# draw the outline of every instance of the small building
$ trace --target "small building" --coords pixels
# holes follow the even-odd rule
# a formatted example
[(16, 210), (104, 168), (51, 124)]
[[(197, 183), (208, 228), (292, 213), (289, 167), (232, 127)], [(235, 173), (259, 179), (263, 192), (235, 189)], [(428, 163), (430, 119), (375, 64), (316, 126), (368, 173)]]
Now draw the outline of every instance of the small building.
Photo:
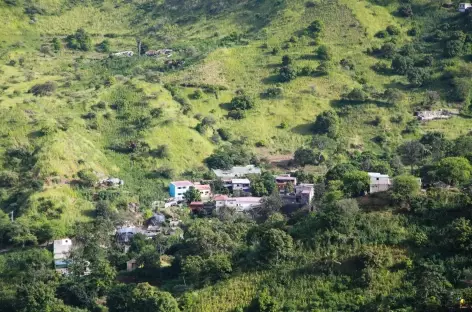
[(99, 181), (99, 185), (104, 186), (112, 187), (115, 186), (122, 186), (124, 185), (124, 181), (120, 179), (116, 178), (108, 177), (110, 178), (103, 179)]
[(199, 191), (200, 191), (202, 201), (209, 201), (211, 198), (212, 197), (211, 186), (207, 184), (195, 184), (194, 187)]
[(389, 176), (384, 174), (376, 173), (369, 172), (368, 174), (370, 178), (370, 186), (369, 193), (373, 193), (387, 191), (391, 186), (391, 181)]
[(291, 177), (290, 174), (284, 174), (282, 175), (276, 176), (275, 179), (279, 191), (284, 191), (287, 184), (291, 182), (294, 187), (297, 183), (297, 178), (295, 177)]
[(232, 198), (225, 195), (221, 195), (214, 198), (216, 206), (216, 210), (222, 207), (227, 207), (234, 208), (240, 212), (247, 211), (257, 207), (260, 207), (261, 205), (262, 198), (258, 197), (234, 197)]
[(414, 114), (417, 118), (418, 120), (423, 121), (427, 121), (441, 119), (448, 119), (454, 116), (459, 114), (459, 111), (456, 109), (447, 109), (449, 110), (443, 109), (439, 109), (441, 110), (427, 111), (418, 111)]
[(129, 243), (133, 236), (138, 233), (141, 233), (141, 230), (135, 227), (124, 227), (117, 230), (117, 239), (119, 243), (125, 244)]
[(196, 202), (191, 202), (189, 206), (190, 209), (195, 213), (199, 212), (203, 210), (205, 205), (204, 206), (204, 202), (200, 201)]
[(68, 274), (68, 269), (69, 263), (68, 259), (73, 246), (71, 238), (63, 238), (65, 239), (55, 240), (53, 245), (54, 261), (55, 268), (56, 272), (63, 274)]
[(235, 166), (228, 170), (214, 169), (213, 170), (213, 171), (218, 179), (219, 178), (223, 180), (229, 180), (239, 178), (243, 178), (250, 174), (261, 174), (261, 169), (253, 165), (249, 165), (247, 166)]
[(459, 3), (458, 11), (462, 13), (466, 12), (467, 11), (472, 9), (472, 4), (470, 3)]
[(134, 53), (133, 51), (120, 51), (122, 52), (113, 53), (112, 55), (120, 57), (126, 56), (127, 57), (131, 57), (135, 54)]
[(232, 179), (231, 182), (232, 190), (235, 191), (240, 191), (249, 192), (250, 190), (250, 180), (248, 179)]
[(182, 200), (184, 199), (184, 195), (190, 188), (194, 186), (192, 182), (188, 181), (175, 181), (170, 183), (169, 192), (171, 197), (175, 198), (177, 200)]
[(302, 184), (295, 186), (296, 200), (296, 201), (304, 205), (307, 205), (311, 203), (314, 197), (314, 184)]
[(136, 259), (132, 259), (128, 261), (127, 262), (127, 271), (129, 272), (133, 271), (138, 268), (137, 260)]

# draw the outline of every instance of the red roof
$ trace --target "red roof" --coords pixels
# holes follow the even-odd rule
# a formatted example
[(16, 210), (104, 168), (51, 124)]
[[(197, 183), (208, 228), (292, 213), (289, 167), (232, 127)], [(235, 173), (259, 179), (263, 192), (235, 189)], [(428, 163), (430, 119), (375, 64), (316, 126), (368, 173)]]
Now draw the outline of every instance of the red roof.
[(204, 204), (204, 203), (200, 201), (198, 202), (192, 202), (191, 201), (190, 206), (203, 206)]
[(189, 181), (174, 181), (170, 183), (178, 187), (191, 186), (193, 186), (193, 183)]
[(195, 185), (195, 188), (198, 190), (211, 190), (211, 189), (210, 185), (204, 185), (199, 184)]
[(218, 195), (214, 197), (214, 200), (217, 201), (227, 200), (229, 197), (226, 195)]

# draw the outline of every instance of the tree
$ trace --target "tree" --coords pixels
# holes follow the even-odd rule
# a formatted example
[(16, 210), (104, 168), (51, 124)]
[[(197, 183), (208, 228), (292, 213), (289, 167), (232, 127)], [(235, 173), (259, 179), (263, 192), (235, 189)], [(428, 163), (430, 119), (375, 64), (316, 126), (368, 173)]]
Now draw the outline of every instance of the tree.
[(333, 138), (337, 137), (339, 129), (339, 117), (335, 112), (330, 110), (331, 111), (325, 111), (316, 117), (315, 122), (313, 126), (313, 131), (317, 134), (326, 134), (330, 137)]
[(324, 23), (319, 20), (315, 20), (308, 26), (307, 30), (308, 34), (314, 37), (315, 38), (317, 38), (324, 28)]
[(414, 61), (409, 57), (400, 55), (393, 58), (391, 66), (392, 70), (397, 74), (401, 75), (405, 75), (410, 70), (414, 67)]
[(318, 165), (324, 161), (324, 157), (321, 152), (315, 152), (313, 149), (301, 147), (296, 150), (294, 156), (294, 162), (299, 166), (314, 165)]
[(240, 95), (235, 97), (231, 100), (230, 105), (232, 110), (236, 110), (240, 109), (241, 110), (247, 110), (253, 108), (255, 104), (254, 105), (254, 100), (250, 97), (246, 95)]
[(295, 79), (297, 76), (298, 75), (297, 72), (292, 66), (288, 65), (289, 66), (284, 66), (280, 68), (279, 73), (279, 77), (281, 82), (288, 82)]
[(396, 199), (409, 199), (415, 196), (419, 193), (420, 189), (420, 184), (417, 178), (411, 175), (404, 174), (406, 175), (401, 175), (394, 178), (393, 181), (392, 192), (392, 196)]
[(454, 220), (447, 228), (447, 236), (450, 240), (448, 245), (454, 249), (460, 251), (468, 251), (472, 250), (472, 226), (470, 220), (466, 219), (462, 217)]
[(463, 157), (448, 157), (443, 159), (439, 163), (437, 172), (438, 176), (442, 181), (451, 185), (456, 185), (464, 183), (469, 182), (471, 175), (472, 167), (467, 159)]
[(361, 89), (359, 88), (355, 88), (349, 92), (346, 96), (346, 99), (350, 101), (359, 102), (365, 102), (368, 98), (367, 94)]
[(380, 49), (379, 51), (382, 56), (383, 57), (389, 59), (393, 58), (395, 56), (396, 52), (396, 48), (395, 44), (391, 42), (386, 42), (388, 43), (383, 44)]
[(293, 247), (293, 241), (292, 237), (283, 231), (279, 229), (273, 228), (266, 231), (261, 235), (259, 245), (259, 256), (262, 261), (266, 264), (273, 265), (277, 265), (279, 261), (285, 259), (289, 257), (292, 251)]
[(55, 36), (52, 40), (52, 44), (53, 46), (54, 52), (59, 53), (62, 48), (62, 44), (61, 40), (56, 37)]
[(90, 51), (92, 48), (92, 43), (90, 35), (82, 28), (80, 28), (72, 35), (66, 36), (67, 46), (71, 49), (86, 51)]
[(382, 95), (382, 96), (389, 104), (394, 105), (398, 103), (398, 102), (402, 102), (405, 98), (405, 96), (400, 90), (393, 88), (389, 88), (387, 89), (386, 89)]
[(423, 85), (430, 78), (430, 74), (429, 71), (423, 68), (413, 67), (407, 73), (407, 77), (409, 82), (414, 86), (419, 87)]
[(428, 149), (422, 144), (418, 141), (408, 141), (400, 146), (398, 150), (400, 154), (402, 163), (405, 165), (410, 165), (412, 171), (413, 167), (421, 163), (426, 157), (430, 153)]
[(218, 150), (211, 155), (207, 158), (206, 157), (205, 162), (210, 169), (229, 169), (234, 166), (234, 162), (232, 157), (229, 154), (222, 150)]
[(276, 312), (281, 311), (281, 305), (277, 299), (270, 295), (268, 288), (264, 288), (254, 301), (254, 305), (255, 311), (262, 312)]
[(356, 170), (350, 171), (346, 173), (342, 179), (344, 192), (349, 196), (354, 197), (361, 195), (365, 192), (369, 190), (370, 179), (367, 172)]
[(107, 306), (110, 312), (146, 312), (150, 311), (169, 312), (176, 312), (180, 311), (177, 302), (170, 293), (158, 291), (156, 288), (146, 283), (141, 283), (136, 285), (119, 285), (113, 288), (108, 295), (107, 300)]
[(261, 202), (261, 206), (260, 209), (256, 209), (255, 211), (259, 217), (266, 219), (271, 215), (277, 212), (282, 208), (283, 204), (282, 200), (279, 193), (278, 189), (274, 189), (272, 193), (268, 196), (263, 197)]
[(284, 55), (282, 58), (282, 65), (284, 66), (288, 66), (292, 64), (292, 58), (288, 55)]
[(444, 51), (443, 52), (444, 56), (451, 58), (462, 54), (464, 43), (462, 40), (448, 40), (445, 45), (444, 47)]
[(398, 11), (401, 16), (405, 17), (409, 17), (413, 16), (413, 11), (411, 6), (412, 5), (408, 3), (399, 7)]
[(49, 46), (50, 45), (43, 45), (40, 47), (40, 51), (44, 56), (45, 57), (46, 55), (50, 55), (51, 54), (51, 50)]
[(48, 81), (48, 82), (41, 84), (37, 84), (32, 87), (28, 90), (28, 93), (31, 93), (35, 96), (47, 96), (51, 95), (55, 92), (57, 88), (57, 84), (56, 83), (52, 81)]
[(325, 45), (321, 45), (317, 50), (317, 55), (319, 59), (327, 61), (332, 59), (332, 53), (330, 49), (326, 46)]
[(395, 35), (399, 35), (401, 32), (400, 28), (396, 27), (398, 26), (392, 25), (388, 25), (390, 26), (387, 26), (386, 30), (388, 33), (389, 34), (393, 36)]
[(201, 199), (201, 194), (199, 190), (198, 191), (195, 187), (191, 187), (184, 193), (184, 197), (188, 204), (195, 201), (200, 201)]
[(107, 38), (106, 40), (104, 40), (97, 46), (97, 50), (98, 52), (102, 52), (106, 53), (110, 52), (111, 48), (110, 46), (110, 42)]

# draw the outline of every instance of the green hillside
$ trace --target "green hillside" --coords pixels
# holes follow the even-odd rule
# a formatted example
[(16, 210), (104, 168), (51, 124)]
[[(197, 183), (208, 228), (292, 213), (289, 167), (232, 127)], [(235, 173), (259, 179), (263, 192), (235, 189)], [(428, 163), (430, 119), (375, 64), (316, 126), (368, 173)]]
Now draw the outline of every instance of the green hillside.
[[(419, 0), (63, 0), (0, 0), (0, 155), (0, 247), (17, 250), (31, 247), (32, 258), (49, 259), (36, 247), (59, 237), (84, 235), (76, 223), (96, 224), (101, 202), (105, 202), (115, 224), (152, 215), (153, 202), (166, 200), (169, 181), (211, 179), (211, 164), (221, 160), (226, 166), (256, 164), (272, 174), (298, 170), (299, 180), (322, 185), (316, 205), (329, 210), (325, 215), (290, 215), (288, 219), (241, 222), (237, 238), (231, 227), (232, 219), (198, 228), (200, 220), (188, 221), (184, 242), (167, 245), (175, 259), (169, 272), (160, 267), (159, 278), (135, 277), (173, 293), (184, 311), (426, 311), (442, 311), (454, 305), (444, 293), (456, 291), (471, 267), (460, 250), (444, 256), (442, 237), (460, 217), (470, 219), (470, 175), (472, 115), (472, 14), (457, 12), (458, 2)], [(411, 173), (429, 187), (441, 182), (451, 185), (447, 192), (427, 190), (403, 201), (396, 197), (349, 200), (360, 195), (356, 187), (359, 171), (373, 171), (398, 176)], [(258, 237), (254, 232), (264, 232), (274, 228), (293, 238), (293, 257), (272, 267), (245, 265), (255, 261)], [(215, 236), (228, 236), (232, 247), (215, 247), (217, 254), (224, 253), (223, 261), (184, 245), (206, 236), (207, 226)], [(423, 295), (429, 299), (417, 305), (410, 303), (421, 296), (414, 279), (430, 265), (441, 267), (441, 277), (431, 273), (444, 288)], [(215, 278), (184, 271), (194, 264), (224, 266), (228, 260), (235, 270)], [(420, 122), (414, 112), (445, 109), (454, 112), (453, 118)], [(65, 305), (89, 310), (102, 306), (107, 291), (98, 291), (87, 304), (64, 300)], [(94, 187), (97, 181), (110, 177), (122, 179), (125, 185), (119, 189)], [(331, 219), (338, 212), (355, 219), (348, 230)], [(123, 269), (125, 255), (107, 254), (113, 267)], [(153, 58), (144, 52), (171, 48), (171, 54)], [(0, 295), (10, 301), (17, 289), (7, 287)], [(442, 258), (441, 264), (421, 262), (422, 256)], [(10, 256), (0, 257), (0, 272), (5, 272)], [(469, 236), (457, 239), (467, 251)], [(13, 284), (14, 272), (1, 285)], [(114, 54), (132, 50), (131, 58)], [(354, 182), (344, 181), (352, 170)], [(337, 201), (350, 201), (345, 210)], [(10, 224), (8, 218), (12, 212), (16, 223)], [(281, 304), (271, 309), (270, 299)], [(24, 257), (19, 250), (11, 259)], [(188, 283), (180, 276), (194, 276)], [(405, 288), (405, 295), (394, 296)], [(444, 269), (456, 265), (456, 271)], [(130, 212), (130, 205), (140, 208)]]

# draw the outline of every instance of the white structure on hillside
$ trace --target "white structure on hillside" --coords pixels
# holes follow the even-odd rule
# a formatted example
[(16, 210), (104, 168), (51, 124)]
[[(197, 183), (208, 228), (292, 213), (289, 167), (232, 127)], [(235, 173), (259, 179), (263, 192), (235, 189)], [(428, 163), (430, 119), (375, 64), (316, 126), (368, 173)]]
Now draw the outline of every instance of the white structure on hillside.
[(472, 9), (472, 4), (470, 3), (460, 3), (459, 6), (458, 11), (462, 13), (466, 12), (468, 10)]
[(73, 246), (71, 238), (63, 238), (65, 239), (55, 240), (53, 245), (54, 261), (55, 268), (56, 272), (63, 274), (67, 274), (68, 272), (69, 261), (67, 260), (70, 255)]
[(177, 200), (183, 200), (184, 198), (184, 194), (191, 188), (189, 187), (194, 187), (193, 183), (189, 181), (175, 181), (170, 183), (169, 192), (171, 197), (176, 199)]
[(234, 197), (232, 198), (225, 195), (221, 195), (214, 198), (216, 204), (216, 208), (217, 212), (221, 207), (230, 207), (235, 209), (240, 212), (247, 211), (257, 207), (261, 206), (262, 198), (258, 197)]
[(314, 184), (303, 184), (303, 183), (296, 186), (295, 185), (295, 190), (297, 201), (305, 205), (309, 205), (312, 201), (314, 196)]
[(368, 174), (370, 178), (370, 188), (369, 193), (373, 193), (387, 191), (391, 186), (391, 181), (389, 176), (384, 174), (376, 173), (369, 172)]
[(237, 166), (230, 169), (229, 170), (213, 169), (213, 171), (217, 177), (223, 180), (228, 180), (238, 178), (243, 178), (247, 176), (245, 175), (252, 174), (261, 174), (261, 169), (253, 165), (249, 165), (247, 166)]
[(207, 184), (196, 184), (195, 182), (194, 187), (200, 192), (201, 196), (201, 201), (209, 201), (211, 198), (212, 197), (211, 186)]

